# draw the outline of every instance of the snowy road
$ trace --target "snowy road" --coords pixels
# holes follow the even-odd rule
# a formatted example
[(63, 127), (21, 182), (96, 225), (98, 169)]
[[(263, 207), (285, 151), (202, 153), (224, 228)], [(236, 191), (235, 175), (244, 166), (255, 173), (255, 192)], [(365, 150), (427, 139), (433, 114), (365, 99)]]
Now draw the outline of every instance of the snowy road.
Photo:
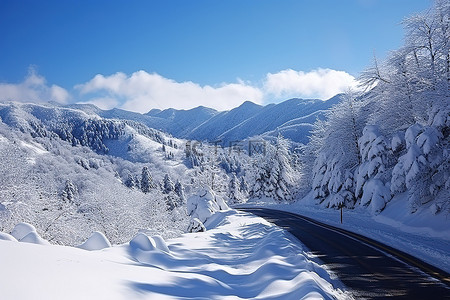
[[(295, 236), (332, 270), (347, 287), (353, 290), (355, 298), (380, 299), (392, 298), (417, 299), (450, 299), (450, 275), (407, 254), (367, 238), (287, 212), (260, 208), (239, 209), (253, 213), (287, 230)], [(435, 277), (433, 278), (423, 272), (425, 272)]]

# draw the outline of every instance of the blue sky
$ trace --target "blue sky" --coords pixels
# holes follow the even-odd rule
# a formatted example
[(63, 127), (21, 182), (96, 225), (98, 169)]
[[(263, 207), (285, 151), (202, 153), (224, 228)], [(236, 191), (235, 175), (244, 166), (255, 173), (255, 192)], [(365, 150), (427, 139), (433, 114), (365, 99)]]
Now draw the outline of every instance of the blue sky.
[[(188, 108), (201, 104), (224, 110), (246, 100), (262, 103), (278, 101), (290, 96), (325, 98), (349, 82), (370, 64), (374, 53), (381, 58), (402, 44), (403, 31), (400, 23), (404, 17), (426, 10), (431, 5), (431, 0), (296, 0), (226, 0), (97, 1), (0, 1), (0, 83), (8, 87), (7, 98), (22, 97), (13, 87), (25, 89), (35, 85), (43, 85), (47, 96), (66, 102), (82, 101), (95, 103), (105, 108), (118, 107), (140, 111), (155, 107), (164, 108), (169, 104), (178, 108)], [(149, 85), (154, 90), (160, 85), (172, 91), (172, 98), (183, 98), (183, 92), (187, 93), (186, 99), (165, 101), (163, 95), (144, 89), (141, 85)], [(319, 91), (321, 85), (325, 89), (331, 84), (326, 80), (312, 82), (323, 75), (335, 82), (341, 80), (342, 84), (326, 92)], [(297, 88), (306, 79), (304, 88)], [(221, 105), (229, 98), (235, 99)]]

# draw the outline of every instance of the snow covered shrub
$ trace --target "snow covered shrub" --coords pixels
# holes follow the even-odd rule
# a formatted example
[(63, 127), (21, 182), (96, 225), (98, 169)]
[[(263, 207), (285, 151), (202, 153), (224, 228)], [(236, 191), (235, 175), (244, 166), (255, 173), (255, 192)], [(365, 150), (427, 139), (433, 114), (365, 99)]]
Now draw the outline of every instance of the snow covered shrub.
[(187, 230), (189, 233), (204, 232), (206, 231), (206, 229), (203, 223), (197, 218), (192, 218), (190, 222), (189, 226)]
[(198, 218), (203, 224), (207, 220), (216, 212), (222, 210), (227, 210), (228, 207), (223, 199), (215, 194), (210, 187), (205, 187), (204, 189), (197, 193), (189, 197), (187, 201), (187, 212), (191, 219)]
[(389, 164), (388, 157), (390, 155), (386, 140), (379, 132), (378, 126), (368, 125), (363, 130), (363, 134), (358, 141), (359, 148), (362, 161), (357, 170), (355, 175), (356, 183), (355, 195), (359, 198), (362, 205), (371, 207), (374, 212), (378, 213), (382, 211), (391, 198), (388, 180), (388, 174), (386, 170)]
[(30, 224), (23, 222), (16, 224), (11, 233), (12, 236), (19, 241), (27, 235), (32, 232), (36, 232), (36, 230), (34, 226)]
[(17, 224), (12, 231), (11, 234), (17, 241), (35, 244), (46, 245), (50, 244), (49, 243), (49, 242), (45, 240), (37, 233), (36, 229), (33, 225), (26, 223), (22, 222), (22, 223)]

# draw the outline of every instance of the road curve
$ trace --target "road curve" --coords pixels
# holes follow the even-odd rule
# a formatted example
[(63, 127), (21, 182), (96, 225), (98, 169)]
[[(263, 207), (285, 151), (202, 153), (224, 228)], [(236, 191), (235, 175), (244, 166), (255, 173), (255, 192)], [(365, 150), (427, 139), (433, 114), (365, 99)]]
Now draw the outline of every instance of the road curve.
[(450, 299), (450, 274), (426, 263), (410, 255), (366, 237), (313, 220), (309, 218), (288, 212), (261, 208), (239, 208), (239, 210), (255, 214), (271, 222), (288, 231), (297, 238), (335, 274), (339, 277), (356, 299)]

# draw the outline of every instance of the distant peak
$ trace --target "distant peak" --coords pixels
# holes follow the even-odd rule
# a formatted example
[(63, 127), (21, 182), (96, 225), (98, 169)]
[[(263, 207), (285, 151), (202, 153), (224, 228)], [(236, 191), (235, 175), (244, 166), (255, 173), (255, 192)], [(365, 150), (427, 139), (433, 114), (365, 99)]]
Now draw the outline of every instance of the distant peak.
[(240, 107), (251, 106), (261, 106), (251, 101), (248, 100), (244, 102), (240, 105)]

